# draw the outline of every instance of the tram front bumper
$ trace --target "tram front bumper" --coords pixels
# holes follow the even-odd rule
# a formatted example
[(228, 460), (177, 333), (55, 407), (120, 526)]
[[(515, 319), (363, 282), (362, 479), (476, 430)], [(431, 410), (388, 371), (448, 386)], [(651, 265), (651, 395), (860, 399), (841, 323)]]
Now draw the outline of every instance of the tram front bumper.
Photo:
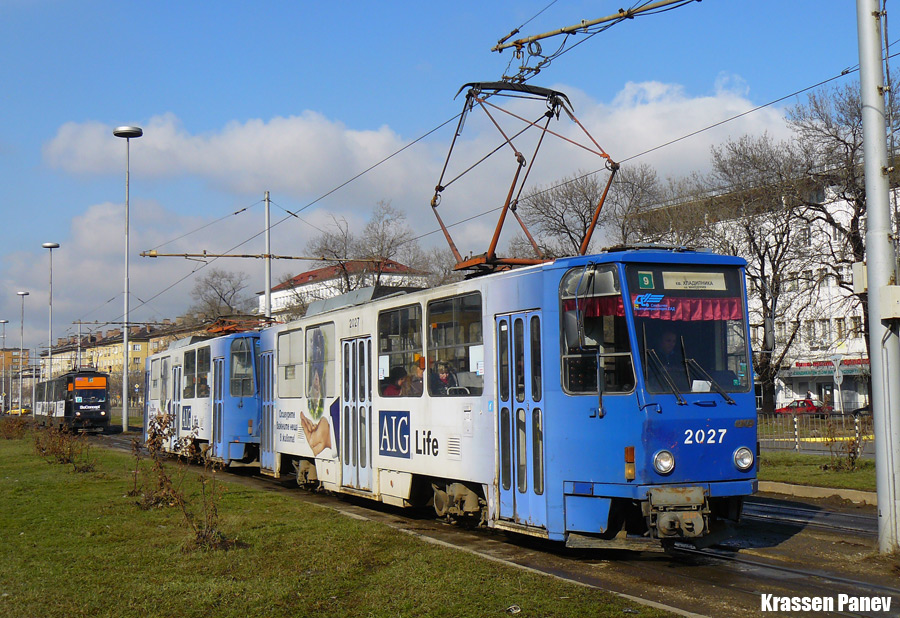
[(653, 487), (648, 492), (648, 500), (643, 503), (644, 514), (651, 530), (655, 530), (656, 538), (694, 538), (703, 536), (707, 531), (708, 526), (707, 521), (710, 510), (706, 495), (701, 487)]

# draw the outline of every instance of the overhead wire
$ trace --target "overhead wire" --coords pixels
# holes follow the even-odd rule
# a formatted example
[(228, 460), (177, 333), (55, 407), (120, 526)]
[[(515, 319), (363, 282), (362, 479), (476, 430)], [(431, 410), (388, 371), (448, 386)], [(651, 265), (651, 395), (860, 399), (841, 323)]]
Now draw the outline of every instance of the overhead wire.
[(263, 200), (260, 200), (252, 204), (236, 211), (209, 222), (195, 229), (185, 233), (175, 238), (171, 239), (151, 248), (151, 250), (155, 250), (198, 232), (204, 229), (233, 216), (236, 216), (263, 202)]

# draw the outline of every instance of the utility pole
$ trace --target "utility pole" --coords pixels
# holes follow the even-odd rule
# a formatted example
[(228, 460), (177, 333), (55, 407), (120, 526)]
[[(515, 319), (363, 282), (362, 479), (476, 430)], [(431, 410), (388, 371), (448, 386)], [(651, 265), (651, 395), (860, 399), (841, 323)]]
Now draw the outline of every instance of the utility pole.
[(898, 493), (900, 478), (900, 456), (896, 450), (900, 444), (900, 344), (897, 332), (900, 316), (900, 287), (896, 286), (895, 256), (891, 238), (888, 166), (886, 135), (885, 91), (882, 64), (882, 16), (878, 0), (857, 0), (857, 9), (866, 196), (868, 220), (866, 239), (870, 363), (872, 386), (872, 406), (875, 438), (879, 549), (884, 554), (900, 549), (900, 527)]
[(271, 296), (272, 285), (271, 274), (271, 261), (270, 222), (270, 206), (269, 191), (265, 191), (265, 317), (267, 321), (272, 319)]

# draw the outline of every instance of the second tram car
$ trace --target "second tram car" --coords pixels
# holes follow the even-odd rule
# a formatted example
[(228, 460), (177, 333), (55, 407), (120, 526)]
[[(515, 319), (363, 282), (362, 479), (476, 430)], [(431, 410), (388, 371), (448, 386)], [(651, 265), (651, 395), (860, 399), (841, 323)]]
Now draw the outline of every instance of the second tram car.
[(251, 463), (258, 459), (260, 410), (256, 371), (259, 336), (257, 332), (245, 332), (208, 339), (198, 338), (183, 339), (172, 343), (167, 350), (153, 354), (146, 361), (146, 398), (144, 420), (144, 434), (146, 439), (149, 419), (161, 414), (170, 414), (171, 435), (164, 448), (169, 452), (179, 453), (187, 441), (193, 442), (207, 458), (228, 465), (233, 462)]
[(36, 387), (35, 397), (34, 416), (37, 421), (43, 424), (68, 428), (74, 430), (106, 432), (110, 423), (110, 406), (108, 394), (109, 376), (104, 373), (88, 370), (72, 371), (39, 383)]
[[(740, 516), (743, 498), (756, 490), (757, 428), (742, 259), (683, 249), (624, 248), (490, 275), (432, 289), (367, 301), (357, 291), (350, 305), (309, 313), (304, 318), (262, 331), (259, 362), (260, 404), (260, 466), (271, 476), (296, 475), (298, 482), (398, 505), (432, 505), (439, 516), (473, 517), (490, 526), (582, 546), (624, 546), (649, 540), (703, 542)], [(158, 394), (148, 412), (178, 408), (171, 388), (157, 383), (170, 373), (173, 386), (186, 379), (175, 367), (188, 365), (176, 351), (167, 362), (160, 354), (150, 365), (151, 392)]]

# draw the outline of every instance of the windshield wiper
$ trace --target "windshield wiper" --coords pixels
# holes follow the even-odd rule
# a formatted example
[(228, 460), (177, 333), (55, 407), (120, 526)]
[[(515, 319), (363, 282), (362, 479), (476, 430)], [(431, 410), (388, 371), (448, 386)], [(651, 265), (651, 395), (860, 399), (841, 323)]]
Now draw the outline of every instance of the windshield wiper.
[(664, 380), (677, 399), (679, 405), (686, 405), (686, 401), (679, 391), (672, 377), (654, 349), (646, 349), (646, 356), (649, 357), (654, 363), (654, 367)]
[(727, 403), (734, 405), (735, 402), (701, 365), (693, 358), (685, 358), (685, 364), (691, 366), (707, 380), (717, 393), (718, 393), (725, 399)]

